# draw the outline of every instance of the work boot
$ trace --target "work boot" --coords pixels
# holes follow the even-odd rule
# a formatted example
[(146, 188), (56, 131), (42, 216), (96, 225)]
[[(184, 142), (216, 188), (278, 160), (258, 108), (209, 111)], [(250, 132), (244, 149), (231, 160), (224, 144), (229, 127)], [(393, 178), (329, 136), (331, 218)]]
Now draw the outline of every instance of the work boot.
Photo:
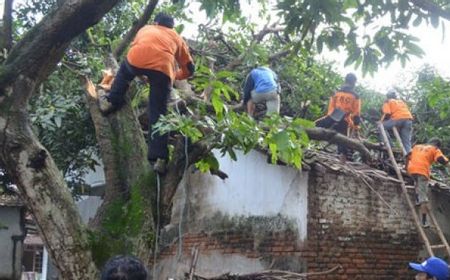
[(107, 94), (102, 94), (98, 99), (98, 103), (99, 109), (102, 114), (102, 115), (106, 116), (118, 110), (118, 107), (115, 106), (109, 101), (108, 96)]
[(158, 158), (156, 161), (151, 161), (150, 163), (154, 172), (157, 172), (158, 174), (162, 174), (166, 173), (167, 169), (167, 164), (165, 159)]

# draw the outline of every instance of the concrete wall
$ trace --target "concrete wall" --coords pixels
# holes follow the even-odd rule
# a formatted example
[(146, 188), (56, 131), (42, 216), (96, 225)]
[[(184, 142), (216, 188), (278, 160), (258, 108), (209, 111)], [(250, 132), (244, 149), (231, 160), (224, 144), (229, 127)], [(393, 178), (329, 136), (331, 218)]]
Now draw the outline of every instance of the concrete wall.
[[(231, 177), (224, 182), (213, 176), (189, 170), (179, 188), (174, 204), (172, 223), (162, 231), (160, 246), (161, 252), (156, 270), (156, 279), (178, 278), (189, 270), (193, 250), (198, 249), (199, 255), (196, 272), (201, 275), (210, 277), (230, 272), (242, 274), (271, 269), (278, 269), (299, 272), (323, 271), (341, 265), (340, 269), (332, 274), (308, 279), (412, 279), (413, 275), (407, 270), (407, 261), (416, 260), (421, 247), (418, 236), (399, 186), (391, 182), (378, 179), (370, 181), (372, 189), (364, 185), (357, 176), (344, 170), (332, 170), (319, 164), (313, 164), (311, 172), (303, 172), (287, 167), (266, 164), (266, 156), (254, 151), (246, 156), (240, 155), (236, 163), (226, 158), (220, 160), (221, 169)], [(182, 235), (182, 245), (177, 242)]]
[[(9, 206), (7, 207), (0, 206), (0, 279), (20, 279), (22, 251), (22, 241), (24, 233), (22, 226), (21, 208)], [(12, 240), (16, 238), (16, 241)]]

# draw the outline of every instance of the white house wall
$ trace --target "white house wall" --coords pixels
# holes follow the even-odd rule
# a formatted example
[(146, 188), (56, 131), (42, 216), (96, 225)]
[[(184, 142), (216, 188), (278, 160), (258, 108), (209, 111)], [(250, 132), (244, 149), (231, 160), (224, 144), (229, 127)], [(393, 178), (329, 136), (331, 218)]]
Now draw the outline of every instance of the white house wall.
[[(220, 165), (220, 169), (230, 177), (223, 181), (219, 177), (191, 170), (186, 173), (175, 197), (173, 215), (171, 220), (173, 225), (179, 222), (179, 210), (184, 206), (194, 211), (190, 211), (189, 220), (207, 220), (215, 217), (219, 214), (230, 218), (237, 217), (243, 218), (248, 217), (270, 217), (281, 216), (295, 222), (298, 232), (298, 236), (300, 240), (306, 239), (307, 229), (307, 192), (308, 174), (290, 167), (267, 164), (267, 156), (257, 151), (252, 151), (246, 155), (241, 152), (237, 152), (238, 160), (234, 161), (227, 156), (222, 157), (216, 152)], [(185, 190), (188, 194), (185, 204)]]

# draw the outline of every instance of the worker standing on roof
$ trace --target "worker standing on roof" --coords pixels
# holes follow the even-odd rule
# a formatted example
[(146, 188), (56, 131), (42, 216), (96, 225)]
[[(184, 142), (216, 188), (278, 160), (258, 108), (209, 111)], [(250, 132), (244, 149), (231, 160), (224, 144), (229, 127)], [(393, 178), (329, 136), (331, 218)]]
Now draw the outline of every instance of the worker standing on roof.
[(432, 164), (435, 162), (445, 165), (449, 162), (440, 149), (441, 145), (441, 141), (437, 138), (431, 138), (427, 144), (419, 144), (414, 146), (407, 157), (407, 172), (414, 178), (417, 201), (420, 210), (422, 226), (426, 227), (429, 226), (428, 216), (427, 214), (430, 209), (428, 204), (428, 185), (431, 173), (430, 169)]
[[(386, 100), (383, 105), (382, 110), (383, 114), (381, 120), (385, 129), (388, 130), (393, 129), (394, 127), (398, 129), (403, 146), (405, 150), (405, 154), (409, 153), (411, 149), (411, 143), (412, 123), (413, 117), (407, 105), (402, 100), (398, 99), (395, 91), (389, 91), (386, 95)], [(391, 140), (388, 133), (389, 142), (390, 141), (392, 146)]]
[(413, 269), (419, 273), (415, 276), (415, 280), (447, 280), (449, 276), (449, 268), (446, 262), (439, 258), (433, 256), (421, 263), (409, 263), (409, 267)]
[[(343, 86), (331, 96), (329, 103), (327, 115), (316, 121), (316, 127), (333, 128), (339, 133), (348, 136), (348, 129), (358, 129), (360, 122), (361, 100), (359, 95), (355, 91), (355, 87), (357, 79), (353, 72), (346, 75)], [(338, 145), (338, 152), (341, 156), (341, 160), (346, 160), (348, 151), (346, 147), (342, 145)]]
[(121, 108), (125, 102), (124, 96), (129, 86), (129, 83), (137, 76), (146, 76), (150, 84), (149, 105), (149, 120), (148, 159), (156, 172), (162, 173), (165, 171), (165, 167), (168, 156), (168, 134), (152, 133), (152, 126), (158, 121), (160, 116), (166, 114), (167, 110), (167, 103), (174, 79), (180, 80), (185, 79), (193, 75), (195, 67), (187, 45), (181, 37), (174, 29), (174, 19), (170, 16), (160, 12), (155, 18), (155, 25), (146, 25), (139, 30), (131, 45), (126, 58), (122, 63), (113, 82), (110, 94), (99, 100), (100, 109), (105, 115), (113, 112)]
[(248, 115), (252, 117), (254, 116), (255, 106), (256, 103), (265, 103), (267, 108), (266, 114), (275, 113), (279, 113), (280, 109), (280, 97), (279, 95), (280, 89), (277, 76), (274, 71), (267, 67), (261, 66), (255, 68), (247, 75), (244, 86), (244, 96), (243, 101), (247, 111)]

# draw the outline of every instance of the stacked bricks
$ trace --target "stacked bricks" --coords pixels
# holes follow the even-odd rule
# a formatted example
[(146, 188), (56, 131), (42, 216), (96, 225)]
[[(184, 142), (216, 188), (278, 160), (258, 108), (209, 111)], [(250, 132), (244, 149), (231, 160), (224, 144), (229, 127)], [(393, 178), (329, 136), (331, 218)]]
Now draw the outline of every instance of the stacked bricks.
[[(253, 259), (260, 259), (267, 269), (281, 269), (299, 272), (315, 272), (326, 271), (340, 264), (340, 269), (325, 275), (311, 276), (307, 279), (413, 279), (413, 273), (408, 270), (408, 262), (417, 260), (421, 245), (413, 222), (399, 185), (393, 182), (377, 180), (370, 181), (372, 190), (361, 182), (357, 176), (321, 167), (317, 169), (313, 167), (309, 174), (308, 193), (308, 227), (306, 240), (299, 240), (296, 230), (288, 229), (261, 233), (256, 231), (220, 228), (204, 231), (185, 233), (183, 237), (183, 255), (190, 255), (192, 248), (197, 248), (201, 254), (206, 255), (211, 252), (227, 255), (238, 255)], [(178, 247), (176, 243), (161, 250), (160, 259), (169, 258), (176, 254)], [(285, 260), (294, 260), (294, 265), (284, 265)], [(384, 197), (384, 203), (378, 196)]]

